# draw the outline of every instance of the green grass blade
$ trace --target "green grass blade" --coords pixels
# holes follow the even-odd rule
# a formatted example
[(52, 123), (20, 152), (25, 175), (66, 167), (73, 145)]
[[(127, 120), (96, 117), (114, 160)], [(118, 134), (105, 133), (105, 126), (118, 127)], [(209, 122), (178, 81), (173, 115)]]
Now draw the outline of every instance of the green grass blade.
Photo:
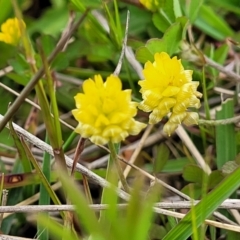
[[(234, 124), (229, 124), (225, 125), (222, 125), (216, 126), (216, 138), (217, 162), (217, 166), (219, 170), (227, 161), (233, 161), (235, 158), (237, 154), (237, 148), (236, 135), (234, 127)], [(232, 99), (229, 99), (222, 104), (222, 108), (221, 110), (216, 112), (216, 119), (218, 120), (223, 119), (230, 118), (234, 117), (234, 104)]]
[(94, 212), (89, 208), (88, 203), (86, 199), (80, 191), (79, 189), (73, 181), (69, 176), (67, 176), (65, 172), (59, 171), (59, 177), (63, 186), (64, 190), (65, 190), (67, 195), (72, 203), (73, 204), (74, 204), (76, 209), (76, 213), (79, 219), (80, 223), (80, 224), (85, 231), (93, 236), (97, 237), (95, 238), (93, 237), (93, 239), (97, 239), (98, 236), (100, 236), (105, 232), (101, 231), (100, 227), (97, 219)]
[[(227, 177), (213, 190), (207, 195), (196, 205), (194, 210), (196, 214), (196, 226), (199, 227), (207, 217), (211, 215), (224, 200), (228, 198), (231, 194), (237, 190), (240, 185), (240, 168), (237, 168), (232, 174)], [(190, 210), (186, 216), (180, 221), (178, 225), (169, 232), (164, 238), (164, 240), (180, 239), (182, 240), (186, 239), (191, 236), (193, 232), (191, 219), (192, 217), (192, 210)], [(205, 205), (208, 208), (204, 208)]]
[(42, 46), (39, 47), (39, 48), (44, 68), (46, 79), (48, 91), (50, 99), (50, 103), (52, 112), (54, 117), (53, 121), (54, 131), (55, 139), (56, 137), (57, 146), (54, 146), (60, 149), (62, 145), (62, 134), (61, 127), (59, 119), (59, 115), (57, 101), (55, 92), (54, 81), (52, 77), (51, 73), (47, 60), (47, 58), (44, 51)]
[[(42, 171), (46, 178), (48, 182), (50, 182), (51, 166), (51, 157), (49, 153), (45, 152), (44, 151), (43, 163), (42, 167)], [(40, 194), (39, 201), (39, 205), (49, 205), (50, 203), (50, 197), (47, 190), (46, 189), (43, 184), (44, 183), (41, 183), (40, 188)], [(45, 240), (49, 239), (49, 234), (48, 229), (42, 227), (42, 225), (38, 223), (37, 229), (38, 227), (39, 240)], [(50, 218), (49, 217), (49, 215), (47, 212), (46, 215), (46, 219)], [(48, 142), (48, 138), (46, 137), (45, 141)]]
[[(66, 232), (62, 225), (55, 221), (50, 218), (46, 217), (46, 215), (39, 215), (37, 220), (41, 225), (44, 229), (45, 228), (49, 229), (50, 235), (54, 236), (55, 237), (51, 239), (59, 240), (57, 239), (62, 239), (62, 238), (65, 233), (65, 239), (70, 240), (77, 240), (82, 239), (77, 237), (76, 237), (73, 232), (67, 231), (69, 232)], [(39, 233), (42, 234), (44, 233)]]
[(12, 121), (9, 121), (9, 129), (12, 136), (14, 140), (14, 142), (18, 151), (19, 157), (21, 161), (24, 171), (25, 172), (30, 172), (32, 171), (32, 167), (30, 161), (28, 159), (24, 149), (20, 140), (18, 136), (13, 127)]
[[(54, 204), (58, 205), (62, 204), (61, 203), (54, 191), (52, 190), (51, 186), (43, 173), (36, 160), (29, 149), (23, 138), (21, 138), (22, 144), (24, 147), (26, 153), (29, 159), (32, 163), (43, 184), (51, 198), (54, 203)], [(64, 217), (64, 215), (62, 212), (62, 216)]]
[[(25, 173), (29, 173), (33, 170), (32, 169), (31, 163), (27, 157), (25, 150), (18, 136), (13, 127), (12, 120), (10, 120), (9, 123), (9, 127), (10, 133), (11, 133), (15, 143), (16, 147), (18, 151), (19, 157), (21, 161), (22, 166)], [(34, 193), (34, 186), (30, 186), (30, 185), (25, 187), (24, 192), (27, 197), (32, 196)], [(27, 182), (23, 180), (27, 180), (22, 178), (14, 178), (18, 180), (16, 181), (9, 181), (8, 182), (9, 178), (5, 178), (6, 182), (11, 184), (14, 185), (17, 183), (22, 182), (20, 183)], [(15, 179), (13, 178), (12, 178), (10, 179)]]

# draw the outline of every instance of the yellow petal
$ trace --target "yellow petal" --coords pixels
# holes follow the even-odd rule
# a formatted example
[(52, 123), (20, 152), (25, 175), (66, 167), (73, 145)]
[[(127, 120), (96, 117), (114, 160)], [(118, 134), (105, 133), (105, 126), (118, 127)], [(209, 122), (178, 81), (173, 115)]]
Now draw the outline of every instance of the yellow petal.
[(186, 116), (183, 121), (184, 124), (188, 126), (198, 124), (199, 117), (198, 113), (194, 112), (188, 112)]
[(93, 125), (97, 128), (101, 128), (106, 126), (110, 124), (108, 123), (110, 123), (108, 119), (105, 115), (101, 114), (97, 117), (97, 118), (95, 122), (95, 125)]
[(176, 124), (181, 124), (184, 118), (185, 118), (187, 114), (186, 112), (183, 112), (179, 113), (176, 114), (176, 113), (171, 114), (170, 119), (169, 117), (169, 122)]
[(170, 97), (176, 95), (180, 90), (180, 88), (175, 86), (169, 86), (162, 92), (162, 96), (165, 97)]
[(163, 130), (163, 132), (167, 134), (168, 136), (172, 136), (170, 135), (177, 129), (178, 125), (179, 124), (175, 124), (173, 123), (168, 122), (164, 125)]

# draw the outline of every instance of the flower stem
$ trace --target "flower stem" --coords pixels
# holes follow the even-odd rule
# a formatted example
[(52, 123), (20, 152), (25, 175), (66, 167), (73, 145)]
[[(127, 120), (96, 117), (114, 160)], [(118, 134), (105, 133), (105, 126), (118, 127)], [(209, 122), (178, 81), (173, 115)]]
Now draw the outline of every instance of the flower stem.
[(236, 117), (224, 119), (218, 120), (209, 120), (199, 119), (198, 122), (199, 125), (204, 125), (215, 126), (220, 125), (235, 124), (239, 122), (240, 122), (240, 116), (236, 116)]
[[(119, 176), (119, 178), (125, 191), (128, 192), (129, 192), (129, 188), (126, 180), (123, 174), (123, 172), (120, 164), (118, 158), (115, 147), (113, 142), (110, 141), (108, 144), (110, 152), (110, 161), (112, 161), (115, 166)], [(108, 164), (108, 167), (112, 165), (113, 164)], [(109, 170), (108, 168), (107, 173)]]

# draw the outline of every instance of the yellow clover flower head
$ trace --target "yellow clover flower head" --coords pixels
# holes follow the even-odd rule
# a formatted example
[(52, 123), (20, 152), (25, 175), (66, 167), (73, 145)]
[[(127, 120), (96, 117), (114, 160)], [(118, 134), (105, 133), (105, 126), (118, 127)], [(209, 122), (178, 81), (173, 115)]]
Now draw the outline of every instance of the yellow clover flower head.
[(7, 44), (16, 45), (18, 44), (22, 33), (26, 26), (24, 22), (25, 21), (20, 20), (16, 18), (11, 18), (9, 19), (1, 25), (0, 40), (1, 41), (7, 43)]
[(199, 98), (203, 95), (196, 90), (200, 82), (192, 81), (192, 70), (184, 70), (180, 60), (175, 57), (171, 58), (167, 53), (163, 52), (160, 53), (156, 53), (154, 57), (155, 60), (152, 64), (149, 60), (145, 65), (143, 72), (145, 79), (140, 81), (139, 84), (141, 87), (140, 91), (142, 94), (143, 101), (139, 104), (139, 108), (146, 112), (151, 112), (149, 119), (149, 124), (155, 124), (162, 120), (163, 116), (170, 115), (168, 122), (164, 125), (163, 131), (170, 136), (182, 122), (187, 125), (198, 124), (198, 113), (188, 111), (188, 108), (200, 108), (200, 102)]
[(152, 11), (156, 11), (159, 5), (159, 0), (140, 0), (140, 3), (149, 10)]
[(85, 138), (89, 138), (94, 144), (105, 144), (111, 141), (115, 143), (122, 141), (129, 135), (137, 135), (146, 125), (143, 123), (135, 121), (133, 117), (137, 114), (137, 103), (131, 101), (131, 90), (122, 90), (122, 84), (120, 79), (116, 76), (112, 75), (107, 78), (105, 83), (100, 75), (95, 75), (94, 80), (90, 79), (83, 82), (83, 93), (78, 93), (75, 97), (76, 105), (77, 109), (72, 110), (73, 115), (78, 122), (78, 125), (75, 131)]

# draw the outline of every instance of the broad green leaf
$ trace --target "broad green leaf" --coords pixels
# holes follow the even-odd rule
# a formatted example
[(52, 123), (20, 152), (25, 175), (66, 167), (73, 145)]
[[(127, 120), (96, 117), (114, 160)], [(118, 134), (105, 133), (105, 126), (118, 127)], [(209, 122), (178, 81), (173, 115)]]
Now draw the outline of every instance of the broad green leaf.
[[(240, 172), (240, 168), (237, 168), (232, 174), (227, 177), (214, 189), (203, 198), (194, 208), (195, 213), (196, 217), (196, 227), (199, 227), (203, 222), (208, 217), (215, 211), (220, 204), (239, 188), (240, 184), (240, 177), (239, 179)], [(182, 220), (162, 239), (166, 240), (179, 239), (184, 240), (191, 236), (193, 232), (192, 223), (192, 211), (191, 209)]]
[(204, 1), (203, 0), (200, 0), (196, 1), (186, 1), (186, 14), (188, 17), (191, 23), (195, 23), (194, 22), (198, 15), (200, 8), (202, 5)]
[(157, 12), (158, 13), (154, 13), (152, 19), (153, 22), (156, 28), (160, 31), (164, 33), (168, 28), (170, 25), (169, 21), (160, 14)]
[[(228, 161), (233, 161), (235, 158), (237, 154), (237, 146), (235, 130), (234, 124), (228, 124), (226, 125), (222, 125), (216, 126), (216, 146), (217, 156), (216, 161), (218, 169), (219, 169)], [(221, 110), (220, 110), (216, 112), (216, 119), (218, 120), (235, 117), (234, 116), (234, 104), (232, 99), (229, 99), (222, 103)]]
[[(191, 162), (188, 158), (179, 158), (177, 159), (169, 159), (165, 165), (164, 166), (161, 172), (164, 173), (178, 173), (183, 172), (184, 167)], [(152, 171), (152, 164), (146, 164), (145, 167), (146, 170), (148, 171)]]
[(208, 1), (218, 6), (223, 8), (226, 11), (230, 11), (235, 13), (240, 14), (239, 0), (226, 0), (228, 1), (224, 0), (210, 0)]
[(152, 19), (154, 24), (161, 32), (165, 32), (176, 20), (177, 18), (182, 16), (181, 9), (179, 2), (179, 0), (171, 0), (167, 1), (164, 1), (164, 3), (160, 3), (160, 7), (159, 11), (153, 14), (153, 19)]
[(28, 26), (28, 31), (31, 36), (34, 33), (39, 32), (57, 37), (62, 31), (66, 26), (67, 21), (68, 23), (69, 14), (68, 9), (64, 7), (65, 8), (50, 9), (46, 10), (39, 20)]
[(196, 183), (202, 184), (203, 176), (203, 171), (199, 166), (191, 164), (187, 165), (186, 165), (183, 171), (183, 177), (186, 181)]
[(221, 17), (215, 13), (211, 7), (204, 5), (202, 5), (199, 12), (199, 17), (196, 19), (195, 24), (197, 27), (210, 36), (218, 40), (222, 40), (226, 38), (226, 37), (230, 37), (233, 36), (233, 31)]
[(181, 191), (182, 192), (187, 195), (192, 197), (194, 199), (199, 199), (202, 194), (202, 185), (195, 183), (191, 183), (187, 185), (182, 188)]
[(146, 46), (145, 46), (138, 48), (136, 52), (136, 59), (141, 62), (143, 63), (147, 63), (145, 62), (149, 61), (153, 62), (154, 60), (154, 56), (149, 50)]
[(17, 54), (15, 59), (17, 60), (9, 60), (9, 62), (13, 68), (17, 73), (22, 74), (28, 69), (29, 69), (29, 64), (25, 58), (22, 54)]
[(1, 0), (0, 3), (0, 24), (5, 21), (12, 11), (12, 5), (11, 1), (7, 0)]
[(52, 69), (57, 70), (55, 71), (60, 71), (66, 69), (69, 65), (69, 61), (65, 52), (60, 52), (53, 61), (51, 65)]
[(41, 46), (44, 52), (47, 56), (50, 55), (50, 54), (56, 46), (56, 42), (54, 38), (50, 35), (47, 35), (45, 34), (41, 36), (39, 40), (41, 44)]
[(1, 54), (0, 61), (0, 68), (6, 67), (7, 63), (9, 60), (10, 59), (14, 58), (17, 52), (17, 48), (16, 47), (9, 44), (7, 44), (4, 42), (0, 42), (0, 50)]
[(28, 84), (26, 83), (28, 83), (30, 78), (25, 77), (27, 76), (16, 74), (18, 73), (11, 73), (13, 72), (9, 73), (8, 72), (7, 76), (14, 81), (19, 84), (24, 86)]
[(171, 159), (167, 162), (162, 171), (163, 172), (172, 172), (170, 173), (177, 172), (182, 172), (184, 167), (191, 162), (190, 161), (188, 158), (179, 158), (177, 159)]
[(177, 0), (167, 0), (167, 2), (166, 0), (160, 9), (160, 11), (159, 11), (162, 16), (170, 23), (168, 24), (173, 24), (175, 22), (176, 18), (175, 11), (173, 10), (175, 10), (174, 6), (176, 1), (179, 1)]
[(136, 53), (136, 57), (139, 61), (144, 62), (153, 59), (154, 54), (158, 52), (162, 52), (162, 51), (166, 52), (170, 55), (174, 54), (178, 49), (180, 43), (184, 37), (185, 33), (185, 30), (187, 22), (187, 18), (183, 17), (179, 18), (178, 18), (176, 23), (172, 24), (172, 26), (167, 30), (162, 38), (163, 39), (151, 39), (147, 42), (145, 46), (149, 51), (145, 51), (147, 50), (143, 47), (139, 48)]
[(224, 177), (221, 171), (217, 170), (214, 171), (213, 170), (209, 176), (208, 183), (208, 189), (212, 189), (213, 188), (222, 181)]

